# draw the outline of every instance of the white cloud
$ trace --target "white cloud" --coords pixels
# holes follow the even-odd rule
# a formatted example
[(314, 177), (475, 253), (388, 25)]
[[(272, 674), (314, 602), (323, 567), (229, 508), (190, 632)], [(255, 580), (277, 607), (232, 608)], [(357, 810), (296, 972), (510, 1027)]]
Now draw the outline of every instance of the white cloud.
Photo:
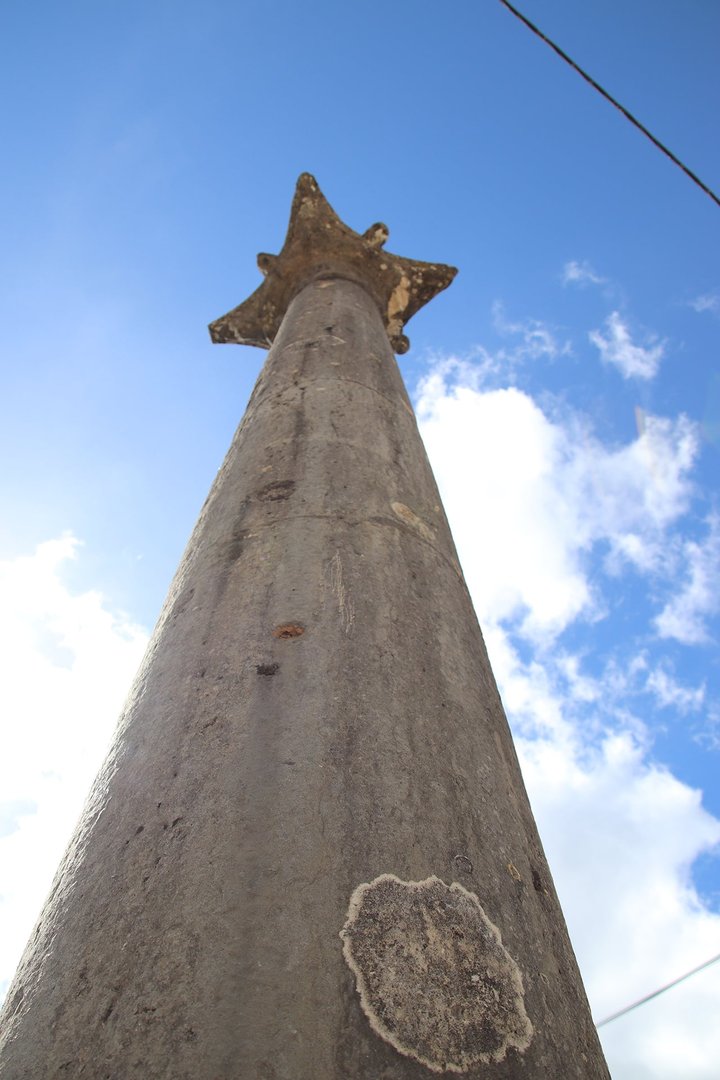
[(598, 275), (586, 260), (579, 262), (575, 260), (571, 260), (564, 265), (562, 279), (564, 284), (576, 284), (582, 287), (591, 284), (600, 285), (605, 283), (605, 279)]
[[(567, 697), (565, 678), (576, 684), (579, 675), (577, 661), (564, 655), (521, 661), (506, 630), (493, 624), (484, 631), (489, 654), (514, 734), (525, 781), (581, 968), (595, 1018), (599, 1020), (666, 983), (720, 951), (720, 915), (705, 905), (693, 887), (690, 868), (699, 855), (718, 850), (720, 822), (703, 809), (700, 794), (651, 761), (641, 732), (638, 739), (617, 714), (614, 726), (607, 716), (607, 701), (599, 701), (596, 690), (612, 696), (623, 688), (580, 677), (580, 690)], [(716, 1024), (717, 981), (696, 979), (633, 1015), (632, 1021), (618, 1020), (601, 1032), (614, 1080), (634, 1080), (642, 1076), (656, 1080), (710, 1080), (720, 1053), (720, 1033)], [(643, 662), (629, 666), (642, 672)]]
[(689, 302), (689, 306), (699, 313), (709, 311), (714, 314), (720, 314), (720, 292), (701, 294)]
[[(597, 1021), (666, 983), (720, 951), (720, 916), (704, 907), (692, 884), (689, 867), (697, 856), (714, 848), (720, 840), (720, 823), (703, 810), (698, 793), (646, 759), (642, 749), (628, 733), (608, 734), (595, 751), (546, 738), (517, 740), (523, 771)], [(662, 1079), (711, 1077), (720, 1053), (720, 1033), (714, 1021), (717, 1008), (717, 982), (696, 980), (634, 1015), (631, 1023), (621, 1019), (601, 1031), (615, 1080), (635, 1080), (639, 1075)], [(689, 1066), (686, 1055), (691, 1047), (698, 1060)]]
[[(645, 669), (643, 658), (634, 658), (626, 675), (595, 680), (582, 677), (577, 659), (564, 654), (522, 662), (506, 629), (492, 624), (484, 630), (490, 658), (513, 730), (527, 788), (596, 1020), (601, 1019), (654, 990), (720, 951), (720, 915), (706, 907), (692, 884), (691, 865), (699, 855), (718, 850), (720, 822), (704, 810), (699, 793), (650, 760), (641, 723), (636, 737), (619, 711), (608, 717), (629, 678)], [(676, 1080), (711, 1080), (720, 1052), (720, 1031), (716, 1025), (717, 980), (697, 978), (627, 1018), (602, 1028), (602, 1038), (614, 1080)], [(566, 681), (574, 688), (568, 697)]]
[(104, 755), (131, 678), (140, 661), (147, 639), (145, 632), (121, 614), (112, 614), (98, 592), (73, 593), (62, 581), (63, 564), (77, 556), (78, 540), (69, 535), (39, 545), (34, 554), (0, 562), (0, 669), (3, 689), (2, 720), (0, 731), (0, 995), (11, 975), (31, 930), (93, 778)]
[[(550, 418), (529, 395), (514, 387), (483, 391), (477, 381), (468, 383), (463, 366), (453, 367), (451, 362), (438, 366), (420, 386), (417, 410), (422, 433), (443, 491), (446, 508), (455, 525), (460, 555), (481, 620), (521, 619), (524, 634), (536, 637), (557, 634), (579, 615), (596, 618), (603, 610), (586, 569), (587, 555), (598, 542), (607, 542), (618, 563), (631, 560), (638, 569), (651, 569), (660, 532), (686, 509), (691, 489), (688, 474), (698, 449), (698, 433), (688, 420), (646, 417), (643, 431), (631, 442), (618, 448), (607, 448), (596, 439), (588, 423), (577, 417)], [(477, 516), (481, 507), (492, 507), (492, 528), (484, 527)], [(467, 462), (467, 472), (458, 466), (458, 461)]]
[(606, 335), (602, 334), (600, 330), (594, 330), (589, 333), (589, 339), (599, 349), (602, 361), (616, 366), (625, 379), (634, 377), (646, 380), (652, 379), (657, 373), (662, 358), (665, 352), (665, 344), (652, 335), (645, 346), (633, 344), (628, 327), (618, 312), (614, 310), (605, 321)]
[(683, 544), (683, 554), (686, 565), (686, 579), (684, 585), (665, 606), (655, 620), (657, 630), (661, 637), (675, 639), (685, 644), (698, 644), (708, 640), (706, 617), (720, 610), (720, 517), (712, 516), (708, 523), (708, 535), (701, 543), (690, 539)]
[[(445, 489), (446, 508), (455, 521), (475, 522), (478, 506), (492, 506), (494, 528), (465, 529), (471, 551), (459, 550), (482, 620), (526, 616), (528, 623), (545, 630), (561, 629), (592, 602), (589, 585), (580, 567), (575, 511), (563, 501), (557, 486), (557, 475), (566, 454), (562, 434), (526, 394), (512, 388), (483, 393), (459, 385), (451, 391), (443, 380), (424, 384), (418, 404), (422, 434)], [(454, 468), (463, 455), (470, 465), (469, 476)]]
[[(602, 445), (587, 422), (573, 415), (552, 415), (519, 388), (483, 389), (487, 370), (476, 376), (452, 360), (437, 368), (419, 387), (418, 416), (514, 735), (530, 796), (597, 1020), (602, 1018), (720, 952), (720, 914), (710, 909), (694, 888), (690, 869), (699, 855), (718, 851), (720, 823), (702, 807), (701, 795), (652, 760), (651, 722), (657, 702), (680, 713), (701, 708), (705, 689), (685, 687), (673, 677), (671, 666), (644, 651), (631, 653), (620, 662), (609, 661), (600, 675), (587, 674), (582, 655), (560, 647), (556, 635), (583, 616), (597, 618), (606, 611), (598, 546), (609, 545), (616, 575), (631, 568), (650, 575), (654, 587), (663, 573), (676, 573), (675, 562), (664, 555), (671, 532), (687, 509), (693, 489), (690, 474), (698, 449), (697, 429), (685, 418), (644, 417), (635, 438), (618, 448)], [(720, 1030), (717, 1024), (717, 980), (702, 975), (601, 1031), (614, 1080), (712, 1080), (720, 1054)]]

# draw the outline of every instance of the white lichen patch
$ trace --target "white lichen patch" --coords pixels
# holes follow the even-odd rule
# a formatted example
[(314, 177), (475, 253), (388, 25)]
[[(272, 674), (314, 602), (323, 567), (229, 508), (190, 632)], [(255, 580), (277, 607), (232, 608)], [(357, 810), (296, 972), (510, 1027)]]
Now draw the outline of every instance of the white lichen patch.
[(359, 885), (351, 896), (347, 920), (341, 932), (344, 956), (355, 977), (361, 1005), (374, 1031), (402, 1054), (411, 1057), (433, 1071), (461, 1073), (477, 1065), (503, 1061), (510, 1047), (522, 1053), (531, 1041), (533, 1029), (524, 1007), (524, 988), (518, 966), (502, 944), (500, 932), (485, 913), (477, 897), (457, 882), (449, 886), (435, 876), (419, 882), (405, 881), (385, 873), (371, 882)]

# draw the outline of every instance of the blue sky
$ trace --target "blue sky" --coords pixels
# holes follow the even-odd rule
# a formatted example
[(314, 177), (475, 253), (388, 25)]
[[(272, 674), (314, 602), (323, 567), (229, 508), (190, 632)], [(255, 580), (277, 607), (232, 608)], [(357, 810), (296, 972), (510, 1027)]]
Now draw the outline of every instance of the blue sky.
[[(0, 910), (0, 983), (11, 975), (201, 504), (232, 435), (265, 355), (258, 350), (210, 346), (206, 324), (245, 298), (259, 283), (255, 254), (281, 248), (296, 175), (311, 170), (340, 216), (359, 232), (378, 219), (390, 225), (390, 251), (459, 266), (457, 281), (410, 324), (411, 353), (401, 359), (492, 657), (596, 1017), (607, 1014), (720, 951), (720, 682), (717, 657), (720, 536), (719, 208), (495, 0), (451, 5), (185, 2), (7, 4), (0, 14), (3, 171), (2, 198), (0, 570), (6, 694), (0, 729)], [(717, 191), (720, 9), (712, 0), (597, 2), (523, 0), (522, 9)], [(602, 1030), (614, 1077), (716, 1076), (720, 966)]]

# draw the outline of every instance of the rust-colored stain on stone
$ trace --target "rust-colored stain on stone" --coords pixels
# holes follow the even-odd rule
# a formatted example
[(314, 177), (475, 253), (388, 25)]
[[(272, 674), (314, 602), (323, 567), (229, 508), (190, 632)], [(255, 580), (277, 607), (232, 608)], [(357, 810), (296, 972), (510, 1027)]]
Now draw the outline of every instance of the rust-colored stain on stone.
[(305, 631), (304, 627), (299, 624), (288, 623), (278, 625), (272, 632), (274, 637), (280, 639), (289, 639), (298, 637), (303, 635)]
[(402, 1054), (411, 1057), (433, 1071), (463, 1073), (474, 1066), (503, 1061), (511, 1048), (523, 1052), (529, 1045), (534, 1031), (524, 1007), (524, 991), (520, 969), (502, 944), (500, 932), (485, 913), (477, 897), (455, 881), (449, 886), (435, 876), (419, 882), (405, 881), (385, 873), (371, 882), (359, 885), (351, 897), (347, 920), (341, 934), (345, 959), (354, 974), (362, 1007), (374, 1031)]

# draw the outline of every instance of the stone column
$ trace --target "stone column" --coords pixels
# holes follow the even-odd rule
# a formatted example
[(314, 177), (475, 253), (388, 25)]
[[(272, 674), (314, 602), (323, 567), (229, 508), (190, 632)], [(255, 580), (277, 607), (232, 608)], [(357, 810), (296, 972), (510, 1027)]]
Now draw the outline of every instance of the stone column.
[(211, 326), (214, 339), (273, 345), (240, 427), (192, 535), (105, 763), (13, 983), (2, 1015), (1, 1080), (345, 1080), (421, 1080), (431, 1074), (563, 1080), (608, 1076), (521, 777), (506, 720), (436, 487), (392, 351), (408, 347), (402, 330), (410, 314), (453, 279), (451, 268), (403, 260), (381, 250), (388, 230), (375, 225), (361, 238), (337, 219), (310, 176), (300, 178), (286, 245), (278, 258), (258, 257), (268, 277), (253, 298)]

